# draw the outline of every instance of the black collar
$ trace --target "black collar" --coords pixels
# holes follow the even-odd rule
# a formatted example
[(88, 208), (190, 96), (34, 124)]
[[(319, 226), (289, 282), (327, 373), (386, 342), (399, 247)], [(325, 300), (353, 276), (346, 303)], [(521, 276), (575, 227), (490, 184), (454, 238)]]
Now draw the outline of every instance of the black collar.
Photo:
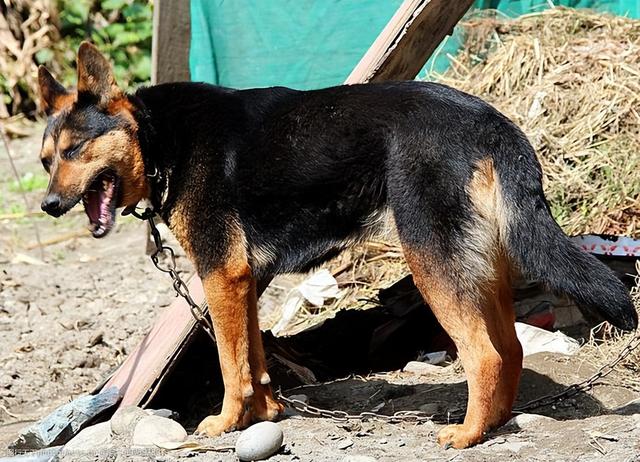
[(168, 172), (164, 165), (162, 165), (158, 150), (156, 132), (153, 123), (151, 113), (141, 99), (135, 95), (129, 95), (130, 100), (136, 109), (134, 115), (138, 126), (137, 135), (147, 178), (150, 188), (150, 201), (154, 210), (157, 214), (161, 214), (164, 199), (164, 195), (167, 190), (168, 184)]

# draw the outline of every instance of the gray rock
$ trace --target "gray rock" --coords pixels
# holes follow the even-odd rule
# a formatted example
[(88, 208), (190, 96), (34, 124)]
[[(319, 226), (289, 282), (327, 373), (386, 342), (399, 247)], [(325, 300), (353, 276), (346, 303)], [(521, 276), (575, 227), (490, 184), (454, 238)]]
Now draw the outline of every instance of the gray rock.
[(64, 446), (63, 453), (70, 451), (85, 451), (104, 448), (110, 446), (112, 439), (110, 424), (109, 422), (104, 422), (88, 427), (87, 427), (82, 430)]
[(349, 438), (345, 438), (343, 439), (342, 439), (338, 442), (337, 447), (339, 449), (344, 450), (352, 446), (353, 446), (354, 442), (350, 439)]
[(403, 369), (404, 372), (409, 372), (413, 373), (417, 375), (426, 375), (431, 374), (438, 373), (442, 371), (442, 367), (433, 365), (428, 363), (417, 361), (409, 361)]
[(244, 430), (238, 438), (235, 448), (236, 454), (240, 461), (247, 461), (262, 460), (267, 458), (274, 454), (281, 448), (283, 441), (283, 432), (278, 424), (271, 422), (260, 422)]
[(291, 395), (287, 398), (294, 400), (297, 400), (302, 402), (306, 404), (308, 404), (309, 400), (308, 396), (304, 394), (294, 394), (296, 395)]
[(118, 409), (111, 418), (110, 423), (111, 430), (114, 435), (125, 437), (132, 436), (135, 428), (137, 424), (140, 420), (148, 415), (144, 410), (135, 406), (125, 406)]
[(640, 413), (640, 398), (631, 401), (612, 410), (615, 414), (626, 415), (631, 415)]
[(547, 421), (556, 421), (553, 418), (536, 414), (519, 414), (514, 417), (507, 422), (503, 427), (510, 428), (516, 428), (523, 429), (530, 428), (540, 422)]
[(153, 446), (165, 443), (174, 442), (181, 442), (187, 439), (187, 432), (180, 424), (168, 418), (152, 415), (147, 415), (140, 420), (135, 427), (132, 442), (133, 446)]
[(94, 395), (83, 396), (61, 406), (46, 417), (24, 430), (8, 448), (19, 450), (27, 449), (40, 449), (52, 446), (64, 444), (77, 434), (86, 423), (105, 410), (115, 405), (120, 399), (120, 392), (115, 386)]
[(419, 407), (419, 411), (429, 415), (434, 415), (439, 413), (441, 407), (440, 403), (427, 403), (420, 406)]
[(175, 420), (178, 418), (178, 413), (175, 412), (169, 409), (163, 409), (146, 409), (145, 412), (149, 415), (154, 415), (163, 417)]

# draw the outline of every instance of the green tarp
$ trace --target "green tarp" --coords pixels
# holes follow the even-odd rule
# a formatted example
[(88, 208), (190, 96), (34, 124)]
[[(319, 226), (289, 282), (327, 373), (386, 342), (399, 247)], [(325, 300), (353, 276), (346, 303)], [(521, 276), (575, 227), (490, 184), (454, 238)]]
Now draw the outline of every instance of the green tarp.
[[(191, 0), (191, 22), (192, 30), (190, 60), (191, 79), (195, 81), (204, 81), (230, 87), (243, 88), (282, 85), (300, 89), (318, 88), (342, 83), (401, 4), (403, 0)], [(633, 17), (640, 17), (640, 0), (554, 0), (553, 5), (587, 7)], [(475, 6), (479, 8), (494, 8), (512, 17), (549, 7), (550, 0), (477, 0)], [(435, 59), (427, 63), (420, 76), (424, 77), (427, 70), (443, 71), (447, 65), (446, 54), (455, 52), (459, 44), (459, 35), (455, 33), (445, 43)]]

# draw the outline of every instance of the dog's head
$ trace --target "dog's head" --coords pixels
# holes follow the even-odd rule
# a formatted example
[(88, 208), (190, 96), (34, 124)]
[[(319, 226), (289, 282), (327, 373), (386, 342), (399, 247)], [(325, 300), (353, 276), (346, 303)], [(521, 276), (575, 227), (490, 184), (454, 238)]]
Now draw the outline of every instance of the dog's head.
[(110, 63), (93, 45), (84, 41), (79, 48), (77, 62), (78, 81), (76, 90), (67, 90), (42, 66), (39, 70), (39, 82), (42, 106), (48, 116), (40, 157), (43, 165), (50, 177), (47, 193), (41, 205), (42, 210), (55, 217), (61, 216), (82, 200), (94, 238), (105, 236), (115, 224), (116, 207), (133, 206), (150, 194), (137, 133), (138, 128), (134, 114), (135, 108), (128, 98), (117, 86)]

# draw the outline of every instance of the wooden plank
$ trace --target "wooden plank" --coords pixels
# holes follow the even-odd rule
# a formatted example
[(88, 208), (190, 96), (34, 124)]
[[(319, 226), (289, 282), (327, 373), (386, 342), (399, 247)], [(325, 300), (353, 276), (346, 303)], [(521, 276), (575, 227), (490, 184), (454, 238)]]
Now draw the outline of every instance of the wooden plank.
[(454, 27), (473, 3), (473, 0), (405, 0), (387, 25), (349, 76), (345, 83), (350, 84), (390, 80), (411, 80), (415, 77), (444, 38), (452, 33)]
[(152, 84), (190, 80), (189, 57), (191, 33), (190, 20), (190, 0), (156, 0), (154, 7), (153, 20), (152, 55)]
[[(186, 344), (189, 337), (196, 329), (196, 323), (185, 300), (179, 297), (164, 311), (160, 315), (150, 331), (109, 380), (105, 383), (104, 388), (117, 387), (122, 395), (120, 406), (137, 405), (144, 401), (149, 391), (159, 386), (160, 380)], [(198, 277), (194, 276), (189, 281), (187, 285), (194, 301), (199, 304), (204, 303), (204, 294), (202, 284)]]

